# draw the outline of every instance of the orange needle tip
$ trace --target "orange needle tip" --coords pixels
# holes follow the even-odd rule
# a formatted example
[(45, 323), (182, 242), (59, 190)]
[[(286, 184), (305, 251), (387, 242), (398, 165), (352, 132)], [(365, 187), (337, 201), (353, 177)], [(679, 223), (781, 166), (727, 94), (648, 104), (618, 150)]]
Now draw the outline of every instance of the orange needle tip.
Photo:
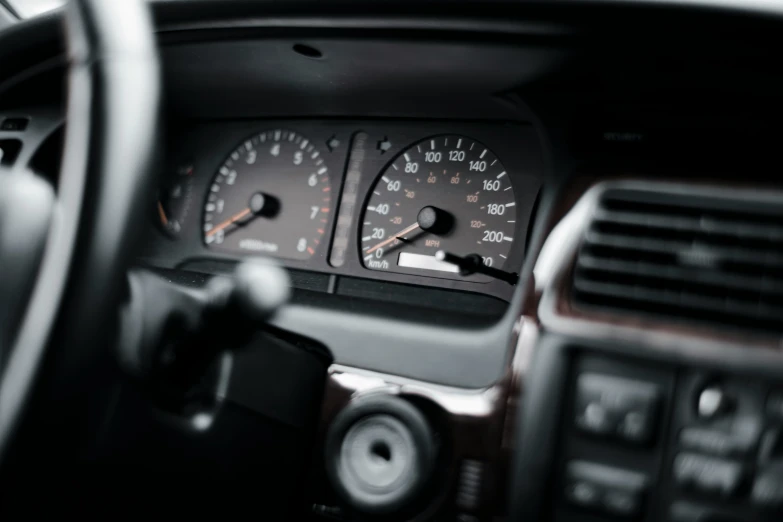
[(166, 226), (168, 225), (168, 220), (165, 212), (161, 202), (159, 200), (157, 204), (159, 215), (159, 216), (163, 225)]

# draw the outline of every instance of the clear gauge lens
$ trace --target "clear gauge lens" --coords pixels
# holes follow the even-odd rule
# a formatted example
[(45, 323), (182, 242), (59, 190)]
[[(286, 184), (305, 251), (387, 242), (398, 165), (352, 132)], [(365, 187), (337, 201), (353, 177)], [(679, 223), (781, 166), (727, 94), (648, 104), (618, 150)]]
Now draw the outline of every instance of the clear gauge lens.
[[(459, 270), (453, 265), (436, 259), (435, 255), (440, 249), (461, 256), (478, 254), (486, 265), (501, 269), (505, 266), (516, 236), (516, 199), (509, 176), (499, 159), (484, 145), (465, 136), (449, 135), (428, 138), (403, 151), (381, 174), (374, 185), (365, 208), (359, 241), (363, 265), (369, 269), (460, 279)], [(485, 276), (474, 275), (471, 279), (486, 280)]]
[(193, 179), (194, 167), (188, 164), (178, 167), (173, 178), (167, 182), (166, 186), (161, 189), (157, 203), (157, 220), (162, 230), (173, 239), (179, 237), (186, 218), (190, 211), (193, 195)]
[(304, 260), (314, 255), (324, 236), (331, 207), (331, 184), (328, 170), (320, 153), (309, 140), (293, 132), (279, 129), (262, 133), (247, 140), (234, 150), (219, 169), (210, 185), (204, 208), (203, 234), (205, 244), (214, 249), (252, 254), (261, 254), (284, 258)]

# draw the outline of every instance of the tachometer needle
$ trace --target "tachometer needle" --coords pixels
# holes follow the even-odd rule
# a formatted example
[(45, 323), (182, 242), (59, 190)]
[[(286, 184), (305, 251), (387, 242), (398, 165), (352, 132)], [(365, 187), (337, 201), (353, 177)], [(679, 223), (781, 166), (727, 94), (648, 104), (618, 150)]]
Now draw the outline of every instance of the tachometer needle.
[(247, 208), (231, 217), (225, 221), (217, 225), (208, 232), (207, 232), (206, 236), (209, 237), (226, 228), (236, 222), (242, 219), (252, 213), (251, 208)]
[(159, 200), (157, 204), (160, 218), (163, 225), (166, 226), (168, 225), (168, 220), (161, 202)]
[(399, 238), (399, 236), (403, 236), (413, 231), (420, 227), (418, 222), (391, 236), (387, 239), (377, 244), (368, 250), (367, 249), (366, 254), (371, 254), (376, 250), (385, 246), (391, 243)]

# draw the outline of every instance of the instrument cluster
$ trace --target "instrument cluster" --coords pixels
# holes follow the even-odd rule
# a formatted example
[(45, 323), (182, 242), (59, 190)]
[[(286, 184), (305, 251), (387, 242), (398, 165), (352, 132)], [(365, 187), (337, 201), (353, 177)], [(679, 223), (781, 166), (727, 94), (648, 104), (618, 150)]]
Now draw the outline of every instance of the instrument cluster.
[(309, 121), (198, 123), (182, 126), (172, 135), (166, 174), (162, 180), (156, 207), (150, 214), (159, 231), (150, 235), (143, 257), (148, 264), (168, 268), (187, 268), (208, 271), (209, 261), (224, 262), (255, 255), (274, 256), (290, 269), (471, 291), (509, 299), (524, 257), (530, 221), (542, 181), (542, 159), (533, 127), (517, 123), (461, 123), (357, 121)]

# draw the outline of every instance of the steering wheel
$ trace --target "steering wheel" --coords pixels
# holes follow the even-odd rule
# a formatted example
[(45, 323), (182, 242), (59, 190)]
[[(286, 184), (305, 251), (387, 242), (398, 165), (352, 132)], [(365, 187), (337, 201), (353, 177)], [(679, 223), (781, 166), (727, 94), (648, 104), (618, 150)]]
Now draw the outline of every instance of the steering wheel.
[[(68, 59), (65, 145), (57, 190), (25, 170), (0, 171), (0, 468), (8, 456), (10, 443), (32, 401), (32, 391), (45, 381), (69, 384), (57, 388), (65, 393), (78, 393), (88, 369), (111, 347), (111, 328), (121, 299), (127, 262), (152, 190), (160, 100), (159, 64), (151, 16), (143, 0), (71, 0), (67, 7), (65, 36)], [(58, 364), (42, 372), (43, 362), (56, 356)]]

